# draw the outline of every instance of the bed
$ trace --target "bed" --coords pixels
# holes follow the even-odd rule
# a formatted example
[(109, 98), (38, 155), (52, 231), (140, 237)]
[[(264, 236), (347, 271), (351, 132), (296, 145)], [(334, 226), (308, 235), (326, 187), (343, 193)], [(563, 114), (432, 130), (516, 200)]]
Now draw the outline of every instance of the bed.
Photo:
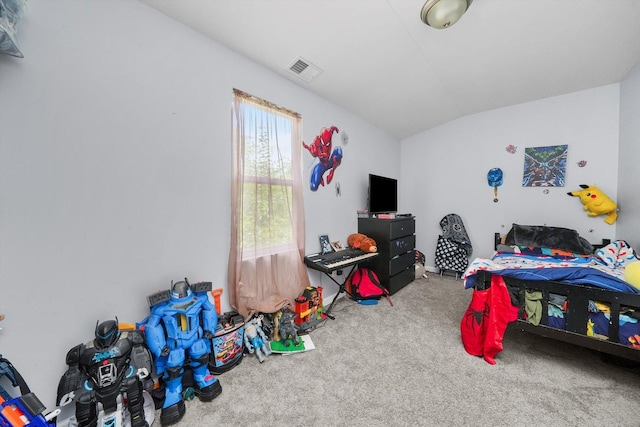
[(469, 353), (482, 356), (483, 350), (471, 345), (471, 352), (465, 340), (465, 334), (476, 334), (483, 319), (492, 320), (486, 324), (493, 325), (496, 321), (489, 319), (489, 313), (504, 311), (504, 324), (494, 353), (484, 359), (493, 364), (493, 358), (502, 348), (502, 335), (507, 324), (525, 331), (592, 349), (614, 357), (640, 361), (640, 290), (624, 280), (624, 272), (627, 265), (638, 260), (635, 251), (624, 241), (604, 241), (593, 246), (574, 230), (565, 228), (514, 224), (505, 237), (496, 232), (494, 246), (496, 252), (491, 259), (475, 258), (462, 276), (466, 288), (474, 290), (474, 295), (490, 291), (492, 286), (504, 286), (506, 296), (491, 303), (489, 298), (479, 306), (472, 307), (473, 301), (461, 322), (464, 347)]

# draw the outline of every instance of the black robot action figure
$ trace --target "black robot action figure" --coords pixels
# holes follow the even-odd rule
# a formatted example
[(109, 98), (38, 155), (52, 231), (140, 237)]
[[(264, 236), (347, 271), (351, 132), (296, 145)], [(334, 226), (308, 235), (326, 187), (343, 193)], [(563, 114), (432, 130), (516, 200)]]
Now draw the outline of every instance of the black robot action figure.
[(117, 319), (96, 324), (95, 339), (91, 342), (74, 347), (67, 353), (67, 363), (69, 367), (61, 379), (58, 388), (58, 403), (62, 406), (75, 399), (75, 416), (79, 427), (93, 427), (107, 425), (124, 425), (124, 407), (129, 412), (131, 427), (147, 427), (154, 420), (146, 420), (144, 411), (143, 378), (151, 381), (152, 363), (151, 355), (144, 343), (144, 334), (139, 331), (130, 331), (120, 332)]

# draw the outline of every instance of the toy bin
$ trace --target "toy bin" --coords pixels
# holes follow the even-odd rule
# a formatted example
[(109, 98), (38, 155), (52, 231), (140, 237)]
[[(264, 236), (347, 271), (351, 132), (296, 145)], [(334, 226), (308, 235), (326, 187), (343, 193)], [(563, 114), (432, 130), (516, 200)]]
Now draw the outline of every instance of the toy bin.
[(214, 374), (220, 374), (227, 371), (236, 366), (242, 361), (244, 348), (244, 318), (236, 312), (233, 311), (225, 313), (219, 317), (218, 324), (212, 342), (212, 350), (209, 363), (209, 370)]

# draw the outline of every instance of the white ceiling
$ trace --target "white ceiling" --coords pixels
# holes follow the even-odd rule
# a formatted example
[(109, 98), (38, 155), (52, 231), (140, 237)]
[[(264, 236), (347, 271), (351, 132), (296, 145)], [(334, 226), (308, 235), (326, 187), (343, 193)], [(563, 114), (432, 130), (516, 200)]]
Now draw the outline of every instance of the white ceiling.
[[(419, 16), (424, 0), (139, 0), (144, 3), (285, 77), (314, 93), (379, 126), (398, 138), (403, 138), (466, 115), (622, 81), (632, 67), (640, 61), (640, 0), (475, 0), (460, 21), (448, 29), (436, 30), (422, 23)], [(300, 56), (324, 71), (309, 84), (290, 72), (289, 68)]]

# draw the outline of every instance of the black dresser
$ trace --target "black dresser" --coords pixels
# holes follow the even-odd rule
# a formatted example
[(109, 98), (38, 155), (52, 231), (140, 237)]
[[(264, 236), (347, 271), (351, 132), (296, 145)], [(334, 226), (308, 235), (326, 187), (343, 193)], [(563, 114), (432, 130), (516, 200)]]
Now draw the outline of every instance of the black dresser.
[(382, 285), (392, 294), (396, 292), (415, 279), (415, 255), (414, 251), (415, 245), (415, 219), (411, 217), (400, 217), (395, 219), (358, 218), (358, 232), (372, 238), (376, 241), (379, 256), (363, 262), (359, 266), (371, 268), (378, 276)]

